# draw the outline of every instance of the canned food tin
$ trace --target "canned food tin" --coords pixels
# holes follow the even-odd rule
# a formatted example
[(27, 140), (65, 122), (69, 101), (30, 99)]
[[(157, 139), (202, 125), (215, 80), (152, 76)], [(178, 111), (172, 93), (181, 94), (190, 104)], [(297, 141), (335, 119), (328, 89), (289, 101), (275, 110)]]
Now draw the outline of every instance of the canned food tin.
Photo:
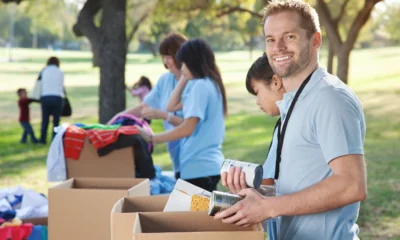
[(230, 168), (234, 166), (236, 167), (240, 167), (245, 174), (245, 178), (247, 186), (253, 188), (257, 188), (261, 185), (263, 178), (263, 168), (261, 165), (244, 162), (234, 160), (226, 159), (223, 163), (221, 167), (221, 172), (228, 172)]
[(208, 215), (213, 216), (217, 213), (225, 210), (232, 206), (244, 198), (238, 195), (223, 192), (217, 191), (213, 191), (211, 195), (208, 212)]

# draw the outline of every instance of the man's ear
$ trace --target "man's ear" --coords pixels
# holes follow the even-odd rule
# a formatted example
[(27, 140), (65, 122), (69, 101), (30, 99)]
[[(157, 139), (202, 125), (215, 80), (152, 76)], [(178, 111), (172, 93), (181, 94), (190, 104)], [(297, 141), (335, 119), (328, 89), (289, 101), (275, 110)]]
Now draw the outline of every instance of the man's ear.
[(321, 32), (315, 32), (312, 37), (312, 41), (313, 45), (312, 45), (314, 49), (319, 49), (321, 47), (322, 43), (322, 36)]

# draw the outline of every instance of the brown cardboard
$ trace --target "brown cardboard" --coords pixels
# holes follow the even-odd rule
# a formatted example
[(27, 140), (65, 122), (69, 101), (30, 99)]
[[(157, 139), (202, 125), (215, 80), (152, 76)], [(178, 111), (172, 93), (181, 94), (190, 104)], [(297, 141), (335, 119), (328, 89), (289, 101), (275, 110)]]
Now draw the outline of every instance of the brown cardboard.
[(95, 239), (98, 240), (110, 240), (111, 236), (110, 225), (110, 213), (114, 205), (119, 199), (129, 196), (150, 196), (150, 185), (148, 179), (121, 178), (77, 178), (75, 179), (70, 179), (49, 189), (49, 239), (58, 240), (68, 240), (72, 239), (77, 240)]
[(78, 160), (68, 158), (66, 159), (67, 179), (71, 178), (86, 177), (109, 178), (135, 178), (135, 173), (134, 152), (133, 147), (129, 147), (116, 150), (113, 151), (107, 155), (99, 158), (97, 151), (94, 146), (90, 143), (88, 138), (86, 137), (84, 141), (84, 146), (81, 152)]
[(136, 217), (133, 229), (133, 240), (154, 240), (158, 239), (169, 240), (184, 240), (188, 239), (195, 240), (220, 240), (224, 239), (237, 240), (245, 240), (249, 239), (254, 240), (264, 240), (264, 233), (260, 224), (253, 227), (244, 228), (234, 225), (222, 223), (220, 220), (214, 220), (213, 217), (208, 216), (206, 212), (156, 212), (154, 213), (138, 213)]
[(48, 226), (48, 218), (46, 217), (42, 217), (44, 218), (33, 218), (25, 219), (21, 219), (23, 223), (30, 223), (34, 225), (37, 225)]
[(132, 231), (137, 212), (162, 212), (168, 200), (169, 196), (163, 195), (165, 196), (155, 196), (133, 197), (126, 197), (119, 200), (114, 206), (111, 212), (111, 240), (132, 240)]

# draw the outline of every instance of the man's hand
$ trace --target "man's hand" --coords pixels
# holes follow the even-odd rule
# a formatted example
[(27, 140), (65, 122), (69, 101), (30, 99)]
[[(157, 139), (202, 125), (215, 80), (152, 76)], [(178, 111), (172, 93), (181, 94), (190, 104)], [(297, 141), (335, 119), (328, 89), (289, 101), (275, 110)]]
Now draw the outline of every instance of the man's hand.
[(150, 142), (151, 140), (151, 136), (147, 131), (142, 128), (138, 126), (135, 127), (139, 130), (139, 133), (143, 139), (147, 142)]
[(141, 113), (142, 117), (148, 119), (165, 119), (169, 116), (168, 115), (167, 113), (157, 109), (150, 107), (146, 105), (144, 105), (142, 110)]
[(245, 174), (241, 169), (240, 167), (231, 167), (228, 172), (223, 172), (221, 173), (221, 177), (222, 185), (230, 190), (234, 194), (239, 192), (243, 189), (248, 188), (246, 184), (245, 178)]
[(266, 203), (269, 199), (264, 197), (258, 192), (254, 189), (244, 189), (237, 194), (245, 197), (245, 198), (226, 210), (215, 215), (214, 219), (221, 219), (223, 223), (232, 224), (244, 227), (248, 227), (254, 225), (272, 217), (272, 214), (270, 214), (270, 208), (263, 206), (268, 206), (268, 203)]

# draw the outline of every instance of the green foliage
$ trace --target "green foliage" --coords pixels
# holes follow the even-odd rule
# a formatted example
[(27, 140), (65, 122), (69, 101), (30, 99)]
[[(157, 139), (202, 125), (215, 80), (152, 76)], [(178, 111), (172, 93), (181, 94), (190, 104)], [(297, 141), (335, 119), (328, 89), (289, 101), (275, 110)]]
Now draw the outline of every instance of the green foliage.
[(382, 10), (377, 14), (379, 14), (377, 18), (380, 20), (379, 25), (379, 29), (384, 31), (390, 38), (392, 40), (397, 43), (400, 43), (400, 3), (396, 2), (392, 1), (394, 2), (390, 4), (389, 3), (384, 6)]

